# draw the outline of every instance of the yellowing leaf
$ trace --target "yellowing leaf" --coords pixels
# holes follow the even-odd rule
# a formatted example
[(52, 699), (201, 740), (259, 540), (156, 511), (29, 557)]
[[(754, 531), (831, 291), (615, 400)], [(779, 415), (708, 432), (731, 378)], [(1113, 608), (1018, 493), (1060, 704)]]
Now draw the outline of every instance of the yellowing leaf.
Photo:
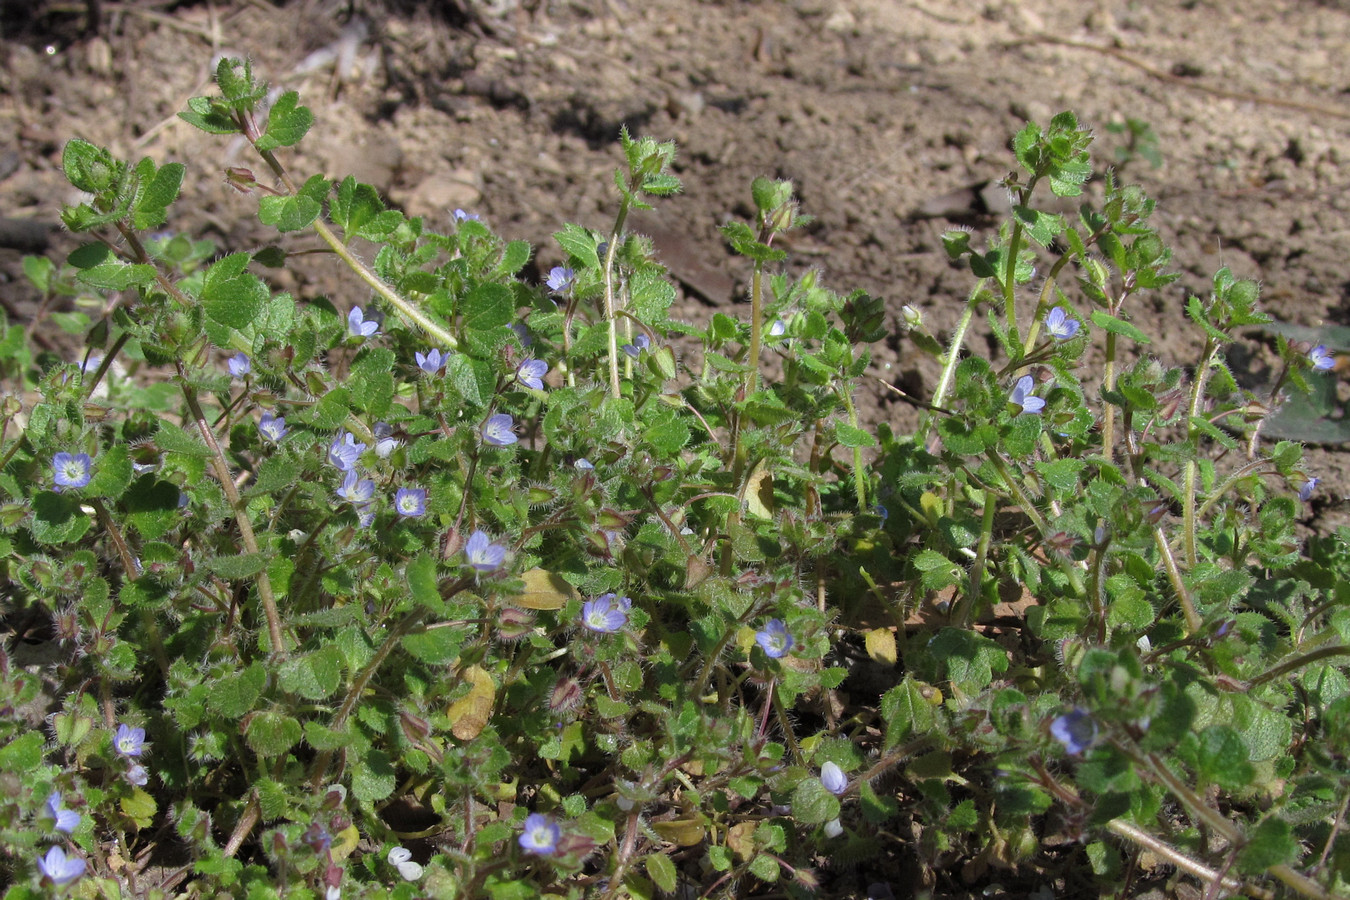
[(472, 685), (468, 694), (452, 703), (446, 712), (451, 722), (453, 736), (461, 740), (471, 740), (479, 735), (488, 722), (495, 699), (495, 685), (490, 675), (479, 666), (470, 666), (462, 672), (463, 679)]
[(564, 606), (569, 599), (579, 599), (580, 595), (575, 588), (558, 575), (541, 568), (534, 568), (523, 573), (522, 577), (525, 583), (525, 590), (511, 599), (512, 604), (526, 609), (537, 610), (555, 610)]
[(339, 832), (335, 837), (331, 846), (330, 851), (334, 862), (339, 862), (347, 857), (357, 847), (360, 837), (360, 832), (354, 825), (350, 825), (345, 829)]
[(652, 827), (661, 838), (682, 847), (689, 847), (696, 846), (704, 840), (706, 833), (704, 816), (699, 815), (691, 817), (652, 823)]
[(924, 492), (920, 498), (920, 506), (927, 520), (930, 525), (936, 526), (943, 513), (943, 501), (935, 494), (931, 492)]
[(755, 468), (746, 482), (741, 497), (749, 514), (762, 519), (773, 519), (774, 509), (773, 476), (766, 463), (762, 461)]
[(750, 821), (745, 821), (732, 826), (728, 829), (727, 838), (727, 845), (740, 860), (745, 861), (752, 857), (757, 851), (753, 836), (758, 826), (758, 822)]
[(157, 810), (157, 804), (153, 797), (141, 788), (136, 788), (131, 795), (123, 798), (120, 802), (121, 811), (135, 823), (137, 827), (143, 829), (151, 826)]
[(869, 656), (873, 661), (889, 665), (895, 665), (897, 661), (897, 647), (894, 633), (888, 628), (876, 628), (867, 632), (865, 636), (865, 646)]

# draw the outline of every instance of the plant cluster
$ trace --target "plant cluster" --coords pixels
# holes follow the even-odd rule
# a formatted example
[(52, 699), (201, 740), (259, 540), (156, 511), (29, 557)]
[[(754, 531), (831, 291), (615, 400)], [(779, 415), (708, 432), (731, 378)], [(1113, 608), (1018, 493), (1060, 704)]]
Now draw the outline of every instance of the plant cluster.
[[(1197, 880), (1218, 894), (1330, 896), (1350, 883), (1350, 768), (1346, 535), (1299, 548), (1294, 523), (1316, 484), (1295, 444), (1262, 441), (1263, 416), (1332, 362), (1326, 349), (1278, 339), (1281, 369), (1260, 393), (1240, 386), (1224, 359), (1239, 330), (1265, 322), (1255, 284), (1220, 270), (1208, 298), (1188, 298), (1199, 354), (1180, 363), (1151, 357), (1132, 304), (1174, 281), (1144, 193), (1105, 176), (1100, 199), (1072, 219), (1043, 210), (1039, 196), (1077, 197), (1091, 175), (1090, 133), (1068, 113), (1016, 135), (1012, 215), (983, 249), (963, 230), (945, 235), (947, 252), (976, 278), (958, 329), (940, 340), (908, 306), (898, 319), (910, 347), (944, 361), (921, 427), (912, 435), (861, 421), (853, 400), (894, 314), (881, 299), (779, 274), (781, 235), (805, 223), (789, 182), (754, 181), (754, 220), (723, 229), (751, 272), (748, 314), (689, 324), (669, 318), (675, 290), (627, 215), (679, 190), (672, 144), (622, 134), (615, 224), (604, 233), (568, 223), (555, 235), (566, 261), (538, 285), (521, 279), (532, 249), (457, 209), (444, 229), (386, 206), (369, 184), (292, 175), (284, 159), (313, 121), (293, 91), (274, 99), (244, 60), (221, 61), (214, 96), (193, 98), (181, 117), (208, 133), (243, 136), (259, 162), (226, 171), (278, 238), (259, 250), (231, 252), (164, 228), (186, 172), (180, 163), (128, 162), (77, 138), (64, 148), (64, 174), (87, 198), (62, 216), (87, 241), (62, 264), (29, 258), (25, 270), (58, 324), (85, 347), (74, 359), (32, 349), (31, 328), (3, 327), (0, 538), (8, 620), (49, 636), (50, 657), (29, 665), (10, 641), (0, 664), (0, 871), (10, 900), (47, 896), (482, 897), (828, 894), (852, 862), (903, 857), (931, 889), (1000, 867), (1025, 884), (1109, 893), (1168, 876)], [(370, 290), (352, 309), (274, 289), (271, 272), (305, 265), (317, 241)], [(962, 352), (973, 317), (984, 312), (1003, 352), (998, 363)]]

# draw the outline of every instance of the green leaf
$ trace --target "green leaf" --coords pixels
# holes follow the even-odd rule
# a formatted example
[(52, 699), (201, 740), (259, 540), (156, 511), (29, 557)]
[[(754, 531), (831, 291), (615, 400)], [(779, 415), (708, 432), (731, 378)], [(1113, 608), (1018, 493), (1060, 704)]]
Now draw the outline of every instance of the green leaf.
[(302, 728), (300, 722), (294, 718), (275, 711), (264, 711), (250, 717), (245, 734), (246, 742), (259, 756), (269, 759), (275, 759), (282, 756), (300, 741), (302, 736)]
[(349, 724), (340, 730), (331, 729), (312, 720), (307, 720), (304, 724), (305, 741), (313, 748), (318, 751), (339, 750), (351, 745), (356, 741)]
[(926, 650), (938, 673), (942, 673), (965, 692), (973, 694), (989, 686), (993, 682), (993, 673), (1006, 671), (1008, 664), (1007, 651), (996, 642), (973, 632), (947, 626), (929, 641)]
[(0, 748), (0, 771), (19, 775), (33, 771), (42, 765), (45, 739), (43, 733), (37, 730), (30, 730), (21, 734), (6, 745)]
[(193, 97), (188, 100), (187, 109), (178, 113), (179, 118), (207, 133), (221, 135), (241, 133), (238, 125), (219, 104), (207, 97)]
[(299, 142), (307, 133), (313, 122), (313, 115), (308, 107), (298, 106), (299, 94), (295, 91), (287, 91), (279, 97), (272, 106), (266, 131), (255, 143), (258, 151), (268, 151), (284, 146), (291, 146)]
[(509, 324), (514, 316), (514, 298), (510, 289), (499, 283), (484, 283), (471, 290), (463, 299), (461, 309), (464, 325), (469, 330), (482, 331), (501, 328)]
[(793, 816), (798, 822), (808, 825), (819, 825), (839, 817), (840, 805), (838, 798), (827, 790), (818, 777), (805, 777), (800, 780), (792, 795), (791, 804)]
[(494, 268), (494, 274), (498, 276), (513, 276), (528, 263), (532, 253), (531, 245), (526, 241), (510, 241), (503, 252), (501, 262)]
[(156, 271), (153, 265), (145, 264), (130, 264), (118, 262), (113, 262), (77, 271), (76, 276), (77, 280), (94, 288), (115, 291), (125, 290), (134, 285), (139, 286), (147, 285), (155, 280)]
[(116, 501), (130, 484), (133, 472), (132, 465), (127, 448), (121, 444), (110, 446), (96, 461), (92, 477), (82, 492), (84, 496), (105, 498)]
[(49, 491), (41, 491), (32, 498), (33, 517), (31, 523), (31, 529), (34, 539), (43, 544), (60, 544), (78, 540), (90, 527), (90, 519), (80, 511), (80, 504), (77, 498), (67, 494), (60, 494)]
[[(882, 696), (880, 709), (886, 725), (886, 747), (892, 747), (913, 735), (926, 734), (932, 730), (936, 721), (933, 707), (924, 693), (924, 688), (908, 674), (901, 683), (890, 689)], [(933, 693), (934, 689), (927, 687), (928, 692)]]
[(201, 296), (201, 300), (207, 316), (219, 324), (238, 329), (245, 328), (257, 317), (269, 295), (266, 285), (258, 278), (245, 270), (251, 259), (250, 253), (240, 252), (226, 256), (211, 266), (204, 275)]
[(357, 800), (365, 802), (375, 802), (386, 798), (393, 792), (396, 782), (396, 774), (387, 754), (377, 749), (372, 749), (351, 765), (352, 793)]
[(564, 226), (563, 230), (555, 233), (554, 238), (571, 259), (586, 268), (597, 269), (600, 264), (596, 250), (599, 239), (591, 232), (579, 226), (569, 223)]
[(872, 434), (865, 430), (841, 421), (836, 423), (836, 438), (841, 445), (851, 448), (868, 448), (877, 446), (876, 441)]
[(406, 635), (401, 642), (410, 655), (429, 665), (444, 665), (454, 662), (459, 656), (464, 637), (459, 630), (451, 628), (436, 628)]
[(678, 884), (676, 868), (670, 857), (659, 851), (646, 857), (644, 861), (646, 872), (658, 889), (664, 893), (670, 893), (674, 892)]
[(913, 561), (914, 568), (920, 573), (925, 590), (931, 591), (940, 590), (955, 583), (960, 579), (961, 571), (954, 563), (933, 549), (927, 548), (916, 555)]
[(255, 662), (236, 675), (227, 675), (216, 680), (207, 696), (207, 705), (215, 713), (227, 719), (235, 720), (240, 719), (247, 713), (251, 711), (262, 692), (267, 680), (267, 670), (262, 662)]
[(1147, 344), (1151, 343), (1150, 339), (1141, 331), (1130, 323), (1099, 310), (1094, 310), (1090, 315), (1091, 322), (1098, 327), (1115, 334), (1129, 338), (1141, 344)]
[(316, 429), (325, 430), (332, 430), (343, 424), (351, 411), (351, 393), (346, 387), (336, 387), (325, 394), (314, 406), (311, 411), (311, 423)]
[(122, 499), (127, 524), (136, 529), (145, 540), (156, 540), (164, 535), (177, 521), (179, 513), (179, 500), (181, 492), (175, 484), (157, 479), (154, 474), (146, 474), (135, 481), (125, 493)]
[(331, 204), (330, 214), (334, 224), (343, 229), (349, 239), (353, 236), (385, 209), (385, 205), (372, 185), (356, 181), (354, 177), (348, 176), (339, 183), (334, 199)]
[(393, 351), (386, 348), (368, 348), (361, 351), (352, 364), (348, 383), (352, 398), (358, 407), (377, 419), (381, 417), (390, 409), (394, 391), (394, 382), (392, 371), (395, 359)]
[(228, 580), (245, 580), (251, 578), (264, 570), (268, 560), (267, 554), (260, 552), (252, 552), (235, 555), (220, 556), (208, 559), (205, 563), (207, 569), (217, 575)]
[(66, 179), (78, 190), (97, 195), (114, 187), (122, 176), (126, 165), (115, 159), (109, 151), (78, 138), (68, 141), (63, 150), (62, 166)]
[(1251, 783), (1254, 771), (1248, 760), (1248, 750), (1240, 735), (1228, 725), (1213, 725), (1200, 733), (1197, 759), (1197, 768), (1201, 776), (1227, 790), (1241, 790)]
[(440, 594), (437, 578), (437, 564), (435, 558), (428, 554), (422, 553), (408, 563), (405, 569), (405, 578), (414, 602), (421, 606), (433, 611), (441, 611), (444, 607), (444, 602)]
[(322, 700), (336, 692), (341, 683), (343, 663), (343, 658), (339, 648), (329, 646), (288, 661), (281, 666), (278, 673), (278, 682), (282, 690), (312, 701)]
[(165, 222), (167, 217), (167, 207), (177, 199), (186, 167), (178, 163), (168, 163), (156, 170), (154, 162), (147, 157), (137, 165), (138, 186), (133, 205), (133, 224), (136, 229), (147, 230), (157, 228)]
[(1275, 865), (1296, 863), (1300, 856), (1300, 848), (1289, 824), (1279, 818), (1269, 817), (1260, 822), (1247, 836), (1247, 841), (1238, 858), (1238, 869), (1247, 874), (1262, 874)]
[(691, 433), (688, 427), (675, 411), (671, 410), (658, 418), (658, 420), (644, 430), (642, 437), (660, 453), (667, 455), (675, 455), (689, 442)]

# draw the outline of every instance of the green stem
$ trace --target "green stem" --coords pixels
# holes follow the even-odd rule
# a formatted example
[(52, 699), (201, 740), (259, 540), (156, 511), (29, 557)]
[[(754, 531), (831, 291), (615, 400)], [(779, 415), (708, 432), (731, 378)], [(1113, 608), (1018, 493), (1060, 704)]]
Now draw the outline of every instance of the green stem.
[[(322, 219), (316, 218), (312, 226), (317, 234), (356, 275), (407, 319), (451, 350), (459, 348), (457, 339), (440, 324), (420, 311), (408, 300), (400, 295), (363, 262), (350, 252), (344, 243)], [(292, 196), (298, 195), (298, 188), (285, 169), (271, 151), (259, 150), (256, 145), (256, 129), (245, 128), (244, 132), (254, 144), (255, 149)]]
[(751, 338), (749, 352), (748, 369), (745, 382), (745, 393), (747, 397), (757, 389), (762, 339), (762, 277), (763, 265), (761, 261), (756, 260), (753, 268), (751, 290)]
[(626, 195), (621, 203), (614, 227), (607, 245), (604, 263), (604, 290), (605, 314), (608, 324), (608, 349), (609, 375), (611, 396), (617, 398), (621, 396), (618, 363), (618, 348), (617, 321), (613, 275), (613, 266), (618, 245), (630, 206)]
[[(960, 360), (960, 349), (973, 318), (975, 309), (981, 299), (986, 279), (981, 279), (972, 290), (961, 318), (952, 335), (944, 361), (943, 370), (930, 403), (932, 407), (941, 408), (945, 406), (947, 395), (951, 388), (955, 370)], [(925, 442), (935, 417), (931, 415), (924, 419), (916, 438), (920, 444)]]
[(1302, 667), (1327, 658), (1344, 655), (1350, 656), (1350, 647), (1342, 643), (1318, 648), (1291, 658), (1261, 673), (1249, 682), (1249, 686), (1253, 688), (1270, 681), (1277, 679)]
[[(1197, 523), (1196, 498), (1196, 481), (1198, 469), (1192, 452), (1187, 459), (1184, 468), (1183, 507), (1183, 547), (1188, 567), (1194, 568), (1198, 559), (1196, 540)], [(1188, 411), (1188, 438), (1198, 442), (1198, 435), (1194, 420), (1199, 416), (1213, 356), (1217, 349), (1215, 339), (1207, 338), (1193, 381)]]
[[(375, 653), (353, 682), (330, 727), (336, 731), (341, 729), (359, 701), (371, 679), (390, 653), (423, 617), (427, 611), (423, 606), (408, 612), (391, 630)], [(316, 759), (311, 774), (311, 788), (317, 791), (321, 786), (333, 757), (333, 750), (324, 750)]]
[[(867, 488), (865, 470), (863, 463), (862, 447), (856, 445), (852, 450), (852, 461), (858, 512), (865, 512), (867, 508)], [(850, 393), (846, 391), (841, 391), (840, 395), (846, 409), (849, 425), (855, 429), (858, 429), (858, 416)]]
[[(229, 466), (223, 451), (207, 421), (197, 398), (196, 390), (188, 381), (182, 363), (176, 364), (181, 388), (192, 416), (209, 450), (212, 467), (233, 512), (245, 550), (250, 553), (259, 553), (260, 549), (246, 508), (230, 474)], [(256, 577), (256, 585), (267, 623), (272, 655), (278, 655), (284, 650), (284, 646), (279, 615), (268, 572), (265, 567)]]
[(982, 516), (981, 531), (974, 563), (971, 571), (970, 584), (953, 617), (957, 627), (964, 628), (968, 626), (970, 617), (983, 591), (983, 585), (997, 506), (997, 499), (991, 490), (984, 490), (985, 502)]

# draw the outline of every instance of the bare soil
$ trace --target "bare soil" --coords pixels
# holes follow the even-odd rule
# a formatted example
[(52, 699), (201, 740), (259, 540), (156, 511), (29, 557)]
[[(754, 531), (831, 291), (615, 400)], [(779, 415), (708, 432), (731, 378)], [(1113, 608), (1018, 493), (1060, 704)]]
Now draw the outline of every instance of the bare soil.
[[(1117, 171), (1158, 199), (1156, 220), (1182, 279), (1133, 309), (1163, 361), (1184, 365), (1200, 351), (1182, 310), (1188, 292), (1205, 296), (1217, 267), (1264, 283), (1264, 304), (1278, 319), (1299, 325), (1350, 324), (1350, 170), (1350, 5), (1342, 0), (1159, 0), (992, 0), (976, 4), (882, 0), (658, 0), (394, 2), (179, 3), (142, 0), (63, 5), (5, 1), (0, 13), (0, 217), (54, 223), (60, 203), (74, 199), (60, 172), (61, 145), (72, 135), (111, 147), (120, 154), (186, 162), (190, 172), (170, 227), (217, 240), (223, 253), (257, 246), (256, 202), (223, 186), (223, 169), (250, 163), (242, 145), (202, 134), (173, 117), (189, 97), (207, 92), (215, 57), (247, 55), (274, 85), (298, 89), (318, 118), (309, 138), (286, 162), (298, 174), (357, 175), (412, 214), (426, 215), (440, 228), (454, 207), (479, 214), (502, 235), (535, 245), (534, 276), (562, 260), (551, 234), (568, 221), (603, 230), (614, 221), (618, 128), (679, 143), (685, 192), (631, 223), (651, 236), (684, 290), (674, 316), (700, 321), (742, 300), (747, 269), (727, 249), (718, 225), (750, 214), (749, 183), (758, 174), (792, 179), (813, 224), (790, 241), (792, 272), (817, 266), (832, 289), (884, 296), (893, 314), (912, 304), (939, 333), (955, 325), (971, 283), (970, 273), (948, 263), (937, 237), (956, 223), (985, 233), (998, 224), (979, 189), (1011, 171), (1010, 137), (1030, 119), (1042, 123), (1066, 108), (1098, 130), (1097, 159), (1122, 159)], [(1341, 447), (1309, 447), (1310, 466), (1324, 481), (1305, 522), (1310, 534), (1349, 522), (1350, 461)], [(877, 348), (875, 375), (922, 398), (936, 382), (937, 364), (898, 341)], [(0, 248), (0, 301), (13, 319), (32, 315), (35, 297), (19, 273), (19, 252)], [(858, 402), (869, 419), (908, 429), (918, 416), (879, 383)], [(1160, 166), (1128, 151), (1128, 138), (1107, 129), (1130, 118), (1147, 123), (1159, 138)], [(339, 290), (321, 274), (317, 282), (284, 284), (301, 295)], [(1270, 338), (1251, 335), (1253, 368), (1270, 359)], [(967, 343), (972, 353), (996, 352), (978, 328)], [(51, 234), (51, 253), (74, 246), (70, 235)]]

